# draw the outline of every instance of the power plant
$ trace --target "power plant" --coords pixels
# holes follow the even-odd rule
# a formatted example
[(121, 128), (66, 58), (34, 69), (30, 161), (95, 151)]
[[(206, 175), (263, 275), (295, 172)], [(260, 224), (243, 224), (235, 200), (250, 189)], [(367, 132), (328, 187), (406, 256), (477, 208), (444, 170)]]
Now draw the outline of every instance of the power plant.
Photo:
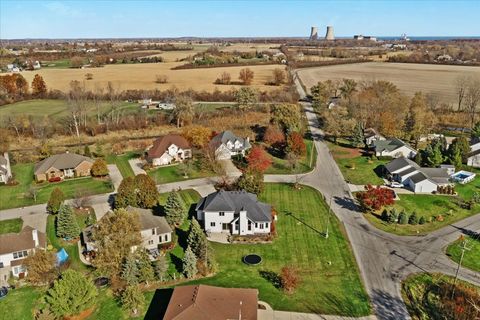
[(308, 39), (313, 40), (317, 40), (318, 38), (318, 32), (317, 27), (312, 26), (311, 29), (310, 38)]
[(333, 28), (333, 26), (327, 26), (326, 37), (325, 35), (325, 40), (335, 40)]

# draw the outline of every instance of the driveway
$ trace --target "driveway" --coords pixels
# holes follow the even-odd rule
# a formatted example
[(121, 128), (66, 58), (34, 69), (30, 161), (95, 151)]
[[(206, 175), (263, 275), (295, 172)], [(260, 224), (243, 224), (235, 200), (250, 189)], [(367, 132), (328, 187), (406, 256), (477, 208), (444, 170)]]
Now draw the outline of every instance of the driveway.
[(142, 174), (146, 174), (145, 170), (142, 169), (143, 165), (142, 160), (138, 158), (134, 158), (129, 160), (128, 161), (135, 175)]
[(110, 164), (109, 166), (108, 164), (109, 175), (112, 182), (114, 186), (116, 192), (123, 178), (118, 168), (115, 164)]
[(227, 177), (236, 178), (241, 176), (242, 172), (234, 165), (232, 160), (218, 160), (218, 162), (222, 167), (224, 170)]
[(22, 217), (23, 221), (23, 227), (28, 226), (29, 226), (40, 231), (44, 233), (46, 232), (46, 226), (48, 214), (46, 213), (38, 213), (36, 214), (28, 215)]

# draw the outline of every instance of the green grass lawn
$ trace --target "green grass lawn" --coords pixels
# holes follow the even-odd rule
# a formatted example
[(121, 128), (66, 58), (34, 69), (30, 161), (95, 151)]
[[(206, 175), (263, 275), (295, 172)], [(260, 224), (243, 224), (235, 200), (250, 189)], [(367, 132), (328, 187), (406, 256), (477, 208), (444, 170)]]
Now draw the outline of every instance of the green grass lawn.
[(111, 155), (107, 156), (107, 162), (111, 164), (116, 164), (123, 178), (132, 177), (136, 176), (135, 175), (132, 168), (129, 163), (128, 160), (135, 158), (140, 157), (141, 153), (132, 151), (121, 155)]
[[(480, 234), (469, 236), (465, 236), (465, 240), (467, 240), (467, 247), (471, 250), (466, 250), (464, 256), (462, 263), (462, 266), (471, 269), (475, 271), (480, 272)], [(447, 248), (446, 252), (449, 257), (456, 262), (459, 262), (461, 254), (461, 249), (462, 241), (460, 239), (450, 244)]]
[(178, 165), (174, 165), (162, 166), (148, 171), (147, 174), (158, 184), (168, 183), (173, 182), (206, 177), (214, 176), (216, 174), (209, 170), (202, 167), (202, 162), (197, 157), (191, 161), (191, 167), (190, 172), (187, 178), (185, 178), (178, 168)]
[(11, 233), (18, 233), (21, 231), (23, 224), (23, 220), (20, 218), (14, 218), (16, 219), (12, 219), (4, 220), (0, 221), (0, 234)]
[[(302, 173), (311, 171), (314, 167), (316, 163), (317, 153), (313, 140), (305, 139), (304, 140), (307, 152), (305, 156), (301, 157), (298, 162), (298, 168), (296, 169), (296, 173)], [(265, 174), (289, 174), (293, 173), (287, 160), (282, 158), (276, 157), (271, 154), (272, 160), (272, 166), (266, 170)]]
[(46, 61), (42, 61), (43, 68), (53, 68), (62, 69), (69, 68), (71, 67), (70, 63), (70, 59), (58, 59), (60, 60)]
[[(59, 187), (64, 193), (67, 199), (74, 198), (77, 190), (85, 190), (92, 194), (99, 194), (111, 192), (113, 188), (109, 180), (94, 179), (90, 177), (65, 180), (61, 182), (53, 183), (46, 182), (37, 184), (33, 181), (33, 164), (18, 164), (12, 166), (12, 170), (15, 180), (18, 181), (18, 185), (12, 186), (0, 186), (0, 210), (10, 208), (28, 206), (47, 202), (53, 189)], [(37, 198), (35, 202), (33, 198), (27, 197), (27, 193), (31, 185), (38, 189)]]
[(38, 304), (40, 299), (39, 298), (43, 295), (43, 290), (39, 288), (29, 287), (23, 287), (18, 289), (10, 290), (6, 297), (0, 300), (0, 320), (10, 320), (15, 319), (28, 320), (33, 319), (33, 314), (34, 310)]

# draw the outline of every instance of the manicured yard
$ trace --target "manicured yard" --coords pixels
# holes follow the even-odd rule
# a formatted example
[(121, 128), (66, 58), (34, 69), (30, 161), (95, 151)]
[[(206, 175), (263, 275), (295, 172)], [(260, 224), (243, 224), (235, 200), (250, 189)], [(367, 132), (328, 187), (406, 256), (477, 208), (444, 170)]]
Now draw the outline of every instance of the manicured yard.
[(128, 161), (128, 160), (139, 157), (141, 155), (137, 152), (127, 152), (127, 153), (120, 155), (111, 155), (107, 156), (107, 159), (108, 163), (112, 164), (116, 164), (123, 178), (132, 177), (136, 176), (135, 175)]
[(0, 221), (0, 234), (11, 233), (19, 233), (21, 230), (23, 225), (23, 221), (20, 217), (15, 219), (11, 219), (5, 220)]
[[(53, 183), (46, 182), (38, 184), (33, 181), (33, 164), (17, 164), (12, 166), (12, 170), (15, 180), (18, 181), (18, 185), (12, 186), (0, 186), (0, 210), (10, 208), (28, 206), (47, 202), (53, 189), (59, 187), (64, 193), (67, 199), (74, 198), (77, 190), (84, 190), (91, 194), (98, 194), (107, 193), (113, 191), (112, 185), (109, 180), (94, 179), (90, 177), (86, 178), (81, 178), (66, 180), (61, 182)], [(35, 187), (38, 191), (36, 201), (26, 195), (31, 186)]]
[[(302, 173), (311, 171), (314, 167), (316, 163), (317, 153), (313, 140), (305, 139), (304, 140), (307, 152), (305, 156), (299, 159), (298, 163), (298, 167), (295, 173)], [(286, 159), (280, 158), (272, 155), (272, 166), (266, 170), (265, 174), (289, 174), (293, 173), (289, 163)]]
[[(462, 266), (480, 272), (480, 233), (469, 236), (464, 236), (467, 241), (467, 247), (471, 250), (466, 250), (464, 256), (462, 263)], [(462, 240), (458, 240), (448, 246), (446, 251), (450, 258), (456, 262), (460, 261), (461, 251)]]
[(7, 296), (0, 300), (0, 320), (8, 320), (17, 319), (28, 320), (33, 319), (33, 311), (38, 304), (40, 296), (43, 294), (43, 290), (39, 288), (28, 287), (24, 287), (18, 289), (10, 290)]
[(171, 165), (159, 167), (148, 171), (147, 174), (152, 177), (156, 184), (160, 184), (173, 182), (192, 179), (208, 177), (216, 175), (215, 173), (209, 170), (202, 167), (202, 162), (198, 159), (193, 159), (191, 162), (191, 167), (190, 172), (187, 178), (184, 177), (183, 173), (179, 171), (178, 165)]

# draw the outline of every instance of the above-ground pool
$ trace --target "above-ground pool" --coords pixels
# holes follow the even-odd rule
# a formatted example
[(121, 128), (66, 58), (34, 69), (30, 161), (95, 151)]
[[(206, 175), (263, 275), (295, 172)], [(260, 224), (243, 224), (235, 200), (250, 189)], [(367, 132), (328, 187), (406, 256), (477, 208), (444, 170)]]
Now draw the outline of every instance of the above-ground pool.
[(245, 264), (252, 265), (257, 265), (261, 263), (262, 259), (259, 255), (255, 254), (250, 254), (243, 257), (243, 261)]
[(474, 173), (462, 170), (452, 175), (451, 177), (454, 181), (459, 183), (461, 184), (465, 184), (472, 181), (475, 178), (476, 174)]

